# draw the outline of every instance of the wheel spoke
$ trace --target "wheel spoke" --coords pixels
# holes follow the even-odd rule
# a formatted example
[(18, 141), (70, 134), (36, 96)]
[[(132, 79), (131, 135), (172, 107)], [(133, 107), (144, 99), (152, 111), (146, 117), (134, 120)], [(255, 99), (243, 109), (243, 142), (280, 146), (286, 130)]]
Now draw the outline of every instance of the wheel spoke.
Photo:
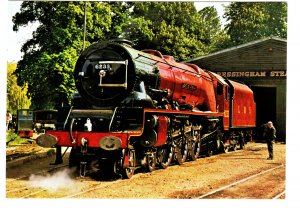
[(134, 169), (130, 167), (128, 167), (124, 169), (122, 174), (123, 178), (128, 179), (130, 179), (134, 174)]
[(158, 152), (158, 160), (160, 167), (164, 169), (168, 167), (171, 163), (173, 159), (173, 150), (170, 145), (168, 145), (164, 148), (161, 148)]
[(192, 141), (188, 143), (189, 145), (189, 159), (193, 161), (197, 159), (196, 155), (196, 151), (197, 143), (198, 142)]
[(206, 153), (207, 157), (209, 157), (213, 155), (212, 142), (207, 142), (206, 145)]
[(181, 148), (182, 160), (184, 163), (187, 159), (189, 150), (188, 145), (187, 139), (183, 136), (182, 139)]
[(156, 163), (156, 153), (154, 152), (150, 153), (152, 154), (147, 154), (147, 171), (150, 172), (154, 171), (156, 168), (155, 169)]
[(174, 141), (174, 158), (176, 162), (180, 165), (186, 161), (188, 154), (188, 146), (186, 137), (182, 134), (175, 140)]
[(229, 149), (229, 147), (230, 146), (226, 145), (225, 144), (222, 140), (221, 142), (221, 152), (224, 153), (228, 153)]
[(200, 157), (201, 147), (201, 143), (200, 138), (201, 137), (197, 138), (197, 140), (195, 144), (194, 150), (195, 156), (195, 158), (199, 158)]
[(184, 161), (183, 160), (181, 151), (181, 147), (180, 147), (177, 145), (175, 145), (175, 149), (174, 156), (175, 161), (180, 165), (183, 164)]

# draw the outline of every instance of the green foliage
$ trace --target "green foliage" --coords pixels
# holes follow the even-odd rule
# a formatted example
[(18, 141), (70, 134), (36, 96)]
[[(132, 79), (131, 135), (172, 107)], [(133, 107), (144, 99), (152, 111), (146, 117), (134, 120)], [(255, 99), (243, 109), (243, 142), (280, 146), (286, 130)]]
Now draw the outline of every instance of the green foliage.
[(227, 19), (228, 23), (225, 27), (227, 30), (231, 40), (232, 45), (237, 45), (263, 38), (271, 36), (274, 36), (282, 38), (287, 38), (287, 4), (282, 2), (234, 2), (229, 5), (225, 8), (225, 12), (224, 17)]
[[(30, 82), (31, 87), (30, 94), (32, 98), (33, 106), (34, 109), (51, 109), (58, 105), (63, 103), (68, 104), (75, 87), (73, 77), (73, 69), (75, 65), (77, 57), (77, 53), (75, 49), (71, 48), (66, 49), (59, 53), (36, 52), (33, 56), (26, 55), (35, 59), (35, 63), (25, 65), (25, 71), (30, 71), (30, 75), (24, 72), (20, 73), (20, 78), (25, 79)], [(22, 66), (23, 60), (18, 65)], [(25, 57), (25, 64), (27, 61)]]
[[(13, 93), (26, 103), (19, 104), (24, 108), (30, 105), (25, 98), (26, 91), (31, 100), (33, 109), (51, 109), (57, 106), (69, 104), (72, 95), (75, 90), (75, 86), (73, 78), (73, 71), (77, 59), (83, 48), (83, 35), (84, 9), (86, 5), (86, 27), (87, 31), (86, 38), (86, 46), (96, 41), (117, 38), (126, 38), (132, 41), (137, 49), (156, 49), (167, 55), (173, 55), (177, 61), (184, 60), (213, 52), (232, 46), (269, 36), (277, 36), (286, 39), (287, 25), (287, 4), (279, 2), (235, 2), (226, 7), (224, 16), (227, 20), (226, 29), (222, 28), (220, 20), (215, 7), (207, 7), (197, 12), (193, 2), (90, 2), (28, 1), (21, 4), (20, 10), (13, 18), (13, 28), (16, 32), (21, 27), (33, 22), (39, 22), (39, 26), (33, 34), (31, 39), (25, 42), (22, 47), (23, 57), (18, 63), (15, 73), (18, 84), (22, 86), (21, 94), (17, 91)], [(9, 91), (13, 89), (12, 83), (17, 81), (9, 76), (8, 85), (8, 109), (16, 109), (12, 105), (18, 103), (15, 98), (11, 98)]]
[(138, 49), (156, 49), (167, 55), (172, 55), (178, 60), (183, 60), (192, 57), (202, 55), (209, 50), (202, 42), (205, 24), (201, 19), (195, 8), (194, 4), (191, 2), (135, 2), (134, 4), (132, 16), (128, 24), (124, 30), (124, 36), (133, 41)]
[(21, 11), (15, 14), (13, 18), (13, 30), (18, 31), (19, 27), (25, 26), (31, 22), (39, 22), (39, 26), (33, 34), (32, 38), (23, 44), (22, 51), (24, 54), (23, 59), (19, 61), (16, 73), (18, 77), (18, 83), (21, 85), (28, 83), (28, 94), (32, 99), (33, 109), (50, 109), (63, 104), (65, 105), (70, 103), (70, 98), (75, 90), (75, 86), (73, 78), (73, 71), (77, 58), (82, 50), (84, 14), (84, 8), (86, 3), (86, 27), (87, 31), (86, 38), (86, 46), (96, 41), (112, 37), (112, 34), (120, 33), (120, 26), (112, 26), (112, 17), (120, 25), (126, 17), (122, 12), (121, 3), (112, 3), (116, 8), (111, 7), (109, 3), (93, 2), (61, 2), (35, 1), (33, 2), (23, 2), (21, 6)]
[(108, 3), (110, 7), (111, 11), (111, 26), (109, 31), (105, 33), (105, 39), (114, 39), (121, 36), (123, 33), (123, 29), (126, 25), (127, 21), (128, 22), (131, 12), (130, 8), (132, 8), (133, 3), (131, 2), (115, 2), (113, 1)]
[(27, 84), (21, 87), (17, 84), (17, 78), (15, 74), (14, 74), (17, 65), (14, 63), (7, 63), (7, 100), (6, 107), (12, 114), (16, 114), (17, 110), (20, 109), (24, 108), (25, 109), (29, 108), (31, 104), (31, 100), (27, 97), (27, 92), (28, 88)]
[(56, 153), (55, 149), (53, 148), (52, 148), (48, 150), (47, 153), (48, 156), (55, 155)]
[(28, 139), (22, 138), (18, 135), (12, 131), (8, 131), (6, 134), (6, 144), (10, 146), (20, 145), (22, 144), (26, 144), (28, 143)]
[(203, 33), (202, 40), (201, 40), (205, 46), (207, 46), (208, 51), (209, 53), (213, 52), (226, 48), (229, 41), (229, 38), (224, 29), (222, 28), (221, 23), (220, 17), (218, 15), (216, 8), (212, 6), (208, 7), (206, 7), (199, 11), (198, 12), (202, 21), (205, 23), (205, 27), (203, 29)]

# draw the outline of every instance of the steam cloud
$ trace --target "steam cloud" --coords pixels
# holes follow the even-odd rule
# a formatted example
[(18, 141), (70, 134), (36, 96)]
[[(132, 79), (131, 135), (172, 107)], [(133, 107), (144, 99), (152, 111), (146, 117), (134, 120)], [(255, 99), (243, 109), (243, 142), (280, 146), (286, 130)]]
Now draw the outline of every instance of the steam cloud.
[(37, 187), (46, 189), (50, 191), (56, 191), (60, 188), (67, 188), (72, 186), (74, 182), (71, 178), (69, 174), (70, 174), (70, 170), (66, 169), (62, 170), (64, 171), (59, 171), (55, 173), (52, 175), (41, 176), (37, 175), (31, 175), (29, 179), (29, 185), (32, 187)]

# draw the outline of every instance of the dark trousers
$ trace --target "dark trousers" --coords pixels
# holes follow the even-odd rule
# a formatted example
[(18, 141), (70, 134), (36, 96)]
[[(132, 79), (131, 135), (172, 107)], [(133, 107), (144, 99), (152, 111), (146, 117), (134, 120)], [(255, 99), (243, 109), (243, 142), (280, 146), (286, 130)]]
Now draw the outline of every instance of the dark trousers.
[(269, 156), (269, 158), (273, 158), (273, 141), (267, 141)]

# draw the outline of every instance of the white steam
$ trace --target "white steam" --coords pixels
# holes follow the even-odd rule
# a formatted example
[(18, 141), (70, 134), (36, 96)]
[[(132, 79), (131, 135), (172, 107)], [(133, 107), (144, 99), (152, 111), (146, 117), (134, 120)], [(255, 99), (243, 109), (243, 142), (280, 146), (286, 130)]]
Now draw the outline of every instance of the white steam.
[(34, 187), (42, 188), (46, 189), (50, 191), (56, 191), (61, 188), (70, 188), (74, 183), (69, 174), (70, 174), (70, 170), (66, 169), (62, 170), (64, 171), (59, 171), (55, 173), (52, 175), (41, 176), (37, 175), (31, 175), (29, 178), (29, 186)]

